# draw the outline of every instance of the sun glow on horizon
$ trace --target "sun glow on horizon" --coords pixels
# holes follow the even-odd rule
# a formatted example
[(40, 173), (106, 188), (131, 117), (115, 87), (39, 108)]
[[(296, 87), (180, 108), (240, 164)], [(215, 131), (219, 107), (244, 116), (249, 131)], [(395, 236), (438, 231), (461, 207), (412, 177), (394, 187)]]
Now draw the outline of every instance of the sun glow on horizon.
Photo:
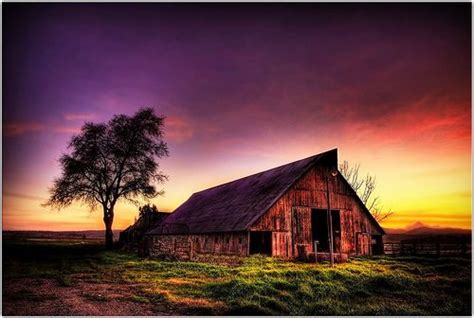
[[(405, 166), (397, 163), (399, 170), (383, 169), (393, 164), (386, 160), (380, 167), (377, 160), (371, 165), (361, 163), (361, 175), (368, 173), (377, 176), (377, 187), (374, 195), (379, 196), (384, 207), (393, 211), (394, 215), (380, 223), (385, 228), (402, 228), (417, 222), (432, 226), (471, 229), (471, 200), (470, 177), (468, 160), (462, 160), (458, 163), (453, 162), (453, 170), (449, 167), (436, 173), (427, 165), (420, 170), (411, 168), (411, 162)], [(3, 230), (99, 230), (104, 228), (100, 209), (92, 213), (89, 207), (76, 203), (60, 211), (52, 210), (40, 205), (46, 201), (47, 193), (43, 191), (37, 194), (32, 191), (25, 194), (4, 192), (3, 201)], [(316, 153), (307, 151), (304, 155), (291, 159), (292, 155), (274, 156), (272, 160), (262, 160), (258, 162), (226, 161), (224, 169), (209, 162), (206, 168), (196, 170), (192, 167), (175, 167), (165, 162), (164, 166), (172, 172), (170, 181), (162, 186), (165, 190), (165, 195), (154, 199), (150, 202), (156, 204), (160, 211), (171, 212), (195, 192), (284, 164)], [(122, 201), (117, 204), (114, 221), (114, 229), (123, 229), (132, 224), (138, 213), (137, 206)], [(345, 150), (342, 154), (350, 156)], [(172, 157), (166, 160), (172, 162)], [(459, 165), (464, 161), (464, 167)]]

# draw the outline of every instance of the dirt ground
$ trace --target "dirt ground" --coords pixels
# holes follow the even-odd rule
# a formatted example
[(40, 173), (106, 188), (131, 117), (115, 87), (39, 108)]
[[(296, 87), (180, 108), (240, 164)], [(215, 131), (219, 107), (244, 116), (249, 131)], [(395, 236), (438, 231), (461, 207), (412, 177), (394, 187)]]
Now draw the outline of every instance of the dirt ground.
[(170, 261), (145, 258), (120, 250), (107, 250), (98, 242), (67, 239), (50, 240), (18, 240), (3, 240), (3, 293), (2, 314), (19, 316), (42, 315), (46, 316), (63, 315), (125, 316), (190, 315), (354, 315), (366, 316), (381, 315), (413, 316), (432, 315), (468, 315), (472, 313), (471, 300), (471, 260), (467, 258), (389, 257), (354, 258), (333, 268), (327, 263), (308, 263), (287, 261), (258, 255), (246, 258), (224, 257), (212, 257), (191, 262)]
[(160, 306), (155, 303), (151, 304), (140, 299), (134, 299), (132, 291), (136, 286), (124, 284), (89, 283), (81, 281), (74, 286), (61, 286), (56, 279), (38, 279), (22, 278), (13, 280), (7, 280), (3, 282), (4, 294), (3, 315), (104, 315), (108, 316), (141, 315), (171, 315), (174, 310), (166, 304)]

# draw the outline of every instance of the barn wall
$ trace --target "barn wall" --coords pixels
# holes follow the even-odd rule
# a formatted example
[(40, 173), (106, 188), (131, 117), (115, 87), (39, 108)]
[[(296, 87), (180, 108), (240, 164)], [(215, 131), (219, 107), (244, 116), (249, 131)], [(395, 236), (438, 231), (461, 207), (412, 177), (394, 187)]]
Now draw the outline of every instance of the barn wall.
[(182, 259), (191, 259), (199, 254), (234, 255), (244, 256), (248, 254), (248, 232), (230, 232), (228, 233), (204, 234), (187, 234), (165, 235), (154, 235), (149, 237), (148, 247), (149, 255), (153, 257), (172, 256)]
[[(273, 231), (273, 255), (283, 257), (297, 257), (297, 244), (305, 245), (307, 251), (313, 251), (311, 223), (311, 208), (327, 209), (326, 186), (326, 171), (324, 167), (314, 167), (304, 176), (284, 195), (250, 228), (254, 231)], [(365, 213), (363, 207), (353, 195), (352, 191), (339, 176), (329, 178), (330, 200), (331, 210), (340, 210), (341, 226), (341, 252), (349, 254), (368, 254), (367, 248), (370, 248), (370, 234), (381, 234)]]

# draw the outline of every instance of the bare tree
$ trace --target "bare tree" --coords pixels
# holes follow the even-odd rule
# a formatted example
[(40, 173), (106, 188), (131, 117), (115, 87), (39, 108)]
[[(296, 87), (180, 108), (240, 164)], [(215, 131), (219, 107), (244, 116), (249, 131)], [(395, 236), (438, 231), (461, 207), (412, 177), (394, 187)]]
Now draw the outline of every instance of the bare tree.
[(105, 237), (107, 249), (113, 246), (112, 226), (114, 217), (114, 208), (118, 200), (122, 199), (138, 203), (137, 199), (150, 199), (164, 193), (156, 189), (155, 184), (164, 182), (167, 178), (162, 172), (158, 171), (159, 166), (155, 159), (169, 155), (167, 145), (163, 140), (162, 130), (164, 118), (156, 116), (152, 108), (145, 108), (138, 111), (132, 116), (116, 115), (107, 123), (86, 123), (79, 134), (72, 137), (68, 147), (71, 151), (60, 158), (62, 176), (54, 180), (54, 184), (50, 190), (50, 197), (46, 205), (60, 209), (70, 205), (74, 201), (80, 201), (86, 203), (93, 210), (98, 206), (102, 206), (103, 212), (103, 220), (106, 228)]
[(361, 200), (371, 213), (378, 222), (384, 220), (393, 215), (394, 212), (390, 209), (388, 210), (384, 210), (384, 207), (380, 204), (380, 200), (379, 196), (373, 196), (376, 186), (376, 178), (368, 174), (363, 178), (360, 177), (360, 164), (350, 167), (348, 162), (344, 160), (344, 163), (340, 165), (339, 169), (341, 174), (348, 182), (359, 196)]

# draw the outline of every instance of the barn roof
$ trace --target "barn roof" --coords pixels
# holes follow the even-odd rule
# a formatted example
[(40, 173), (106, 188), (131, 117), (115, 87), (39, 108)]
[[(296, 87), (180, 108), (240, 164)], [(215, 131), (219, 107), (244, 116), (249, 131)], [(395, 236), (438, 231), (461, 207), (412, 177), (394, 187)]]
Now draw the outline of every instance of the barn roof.
[(162, 222), (158, 228), (153, 229), (147, 234), (162, 234), (164, 227), (169, 226), (167, 233), (204, 233), (238, 231), (246, 230), (263, 214), (302, 176), (316, 163), (330, 165), (337, 168), (337, 148), (329, 151), (239, 179), (195, 193)]

